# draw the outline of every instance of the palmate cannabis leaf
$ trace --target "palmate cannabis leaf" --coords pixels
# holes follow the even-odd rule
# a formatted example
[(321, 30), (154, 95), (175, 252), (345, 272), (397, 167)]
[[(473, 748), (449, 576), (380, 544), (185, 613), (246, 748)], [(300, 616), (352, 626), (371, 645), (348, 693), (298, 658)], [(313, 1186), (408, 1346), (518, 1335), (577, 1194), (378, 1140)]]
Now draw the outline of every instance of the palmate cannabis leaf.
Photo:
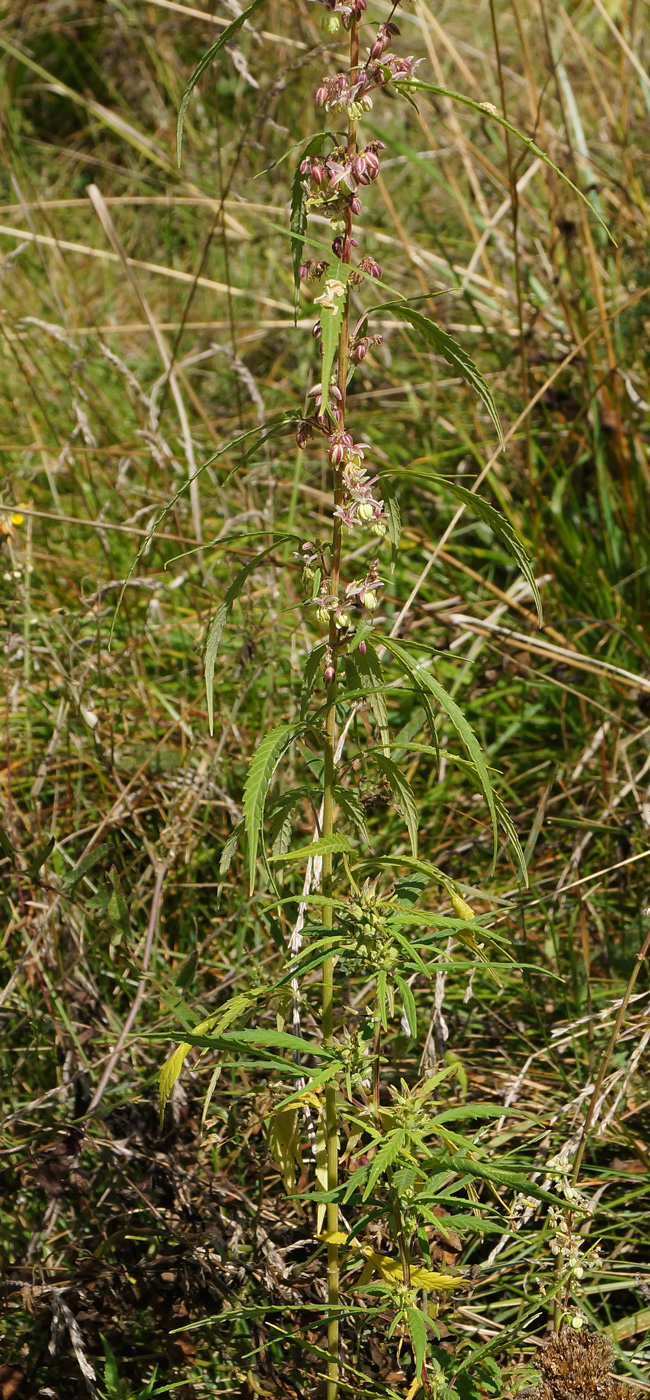
[(398, 318), (409, 323), (435, 352), (443, 356), (481, 398), (496, 429), (501, 445), (505, 445), (498, 412), (491, 392), (485, 380), (472, 359), (462, 347), (428, 317), (407, 302), (392, 301), (372, 308), (372, 313), (387, 311)]
[(205, 70), (217, 55), (236, 35), (243, 26), (262, 5), (266, 3), (266, 0), (252, 0), (252, 3), (225, 28), (216, 42), (205, 52), (193, 71), (183, 94), (178, 112), (176, 140), (178, 166), (181, 167), (183, 132), (186, 114), (193, 91)]

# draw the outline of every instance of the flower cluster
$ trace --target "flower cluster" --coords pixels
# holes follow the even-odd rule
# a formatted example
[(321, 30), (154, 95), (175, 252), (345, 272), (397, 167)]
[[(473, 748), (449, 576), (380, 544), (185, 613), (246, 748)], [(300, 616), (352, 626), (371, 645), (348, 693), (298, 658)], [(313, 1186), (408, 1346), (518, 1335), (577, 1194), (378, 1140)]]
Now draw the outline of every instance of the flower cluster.
[(380, 26), (377, 38), (369, 50), (367, 62), (363, 67), (327, 76), (323, 81), (316, 94), (317, 105), (334, 115), (345, 115), (351, 120), (357, 120), (373, 108), (371, 93), (393, 81), (410, 79), (421, 60), (417, 60), (412, 56), (402, 58), (394, 55), (383, 56), (394, 35), (399, 32), (396, 25), (389, 23)]
[(372, 613), (378, 605), (378, 591), (382, 585), (378, 572), (378, 560), (374, 559), (364, 579), (360, 580), (355, 580), (345, 585), (345, 602), (354, 603)]
[[(386, 533), (386, 518), (383, 500), (378, 500), (374, 497), (372, 489), (378, 477), (369, 478), (362, 464), (368, 444), (354, 442), (350, 445), (345, 444), (342, 459), (342, 473), (343, 501), (335, 507), (334, 514), (351, 530), (358, 524), (369, 528), (372, 533), (381, 539)], [(338, 443), (331, 451), (337, 449)]]
[[(329, 218), (333, 231), (339, 235), (347, 232), (346, 216), (349, 212), (356, 217), (361, 213), (362, 205), (358, 192), (361, 187), (368, 185), (378, 176), (380, 169), (379, 152), (385, 148), (385, 143), (379, 140), (373, 140), (355, 154), (349, 155), (343, 147), (335, 147), (326, 155), (305, 156), (300, 165), (303, 189), (306, 195), (305, 206), (307, 211), (317, 211)], [(340, 257), (343, 247), (342, 242), (340, 248), (333, 244), (333, 251)], [(355, 240), (350, 240), (350, 246), (357, 246)]]
[(318, 0), (325, 7), (327, 14), (321, 22), (322, 28), (327, 32), (336, 33), (341, 26), (347, 30), (351, 28), (353, 21), (360, 20), (367, 7), (367, 0)]

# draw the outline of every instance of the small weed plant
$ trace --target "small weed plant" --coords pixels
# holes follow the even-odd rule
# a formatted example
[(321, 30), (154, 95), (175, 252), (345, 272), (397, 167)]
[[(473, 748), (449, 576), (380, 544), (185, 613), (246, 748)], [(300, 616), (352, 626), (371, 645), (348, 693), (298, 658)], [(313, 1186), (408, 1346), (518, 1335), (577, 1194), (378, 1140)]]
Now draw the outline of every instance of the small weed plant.
[[(548, 1204), (546, 1296), (561, 1325), (584, 1273), (583, 1257), (571, 1231), (583, 1199), (568, 1183), (566, 1161), (549, 1170), (551, 1190), (515, 1168), (491, 1121), (505, 1118), (502, 1107), (468, 1100), (466, 1073), (428, 1021), (432, 985), (481, 973), (499, 989), (503, 966), (515, 967), (487, 899), (428, 860), (408, 768), (419, 755), (435, 760), (444, 741), (445, 764), (473, 783), (486, 806), (496, 845), (502, 831), (526, 881), (523, 852), (475, 732), (438, 674), (432, 647), (399, 637), (408, 599), (389, 628), (383, 604), (400, 546), (399, 482), (430, 487), (440, 479), (415, 466), (397, 468), (373, 446), (372, 412), (351, 416), (347, 391), (358, 366), (381, 345), (380, 321), (405, 323), (422, 348), (444, 358), (475, 395), (494, 428), (496, 453), (504, 441), (492, 392), (473, 360), (430, 316), (432, 297), (405, 298), (386, 285), (376, 256), (364, 247), (363, 206), (367, 189), (382, 177), (381, 103), (388, 97), (416, 110), (420, 91), (479, 109), (551, 165), (547, 157), (491, 105), (426, 84), (414, 58), (396, 54), (398, 4), (377, 24), (361, 0), (327, 0), (322, 19), (328, 65), (313, 94), (317, 130), (286, 149), (294, 163), (288, 254), (293, 269), (296, 319), (305, 301), (314, 309), (313, 383), (295, 412), (238, 439), (248, 459), (269, 436), (294, 432), (300, 458), (327, 467), (331, 497), (318, 539), (273, 530), (231, 584), (208, 629), (204, 659), (211, 730), (215, 663), (231, 611), (255, 569), (271, 555), (301, 592), (292, 605), (298, 647), (308, 644), (294, 713), (257, 738), (243, 793), (243, 817), (222, 853), (221, 877), (242, 849), (251, 897), (257, 892), (286, 952), (280, 977), (240, 990), (188, 1033), (161, 1070), (162, 1112), (192, 1046), (217, 1055), (203, 1116), (222, 1070), (261, 1077), (266, 1087), (265, 1136), (288, 1193), (297, 1193), (312, 1222), (314, 1255), (322, 1258), (328, 1345), (312, 1346), (327, 1376), (327, 1400), (356, 1383), (351, 1339), (381, 1326), (413, 1360), (413, 1387), (456, 1396), (460, 1363), (451, 1378), (436, 1319), (447, 1295), (463, 1296), (471, 1282), (466, 1271), (445, 1263), (445, 1243), (509, 1232), (513, 1218), (500, 1193), (513, 1192), (517, 1215)], [(507, 519), (483, 498), (446, 476), (446, 489), (473, 512), (513, 551), (535, 604), (540, 602), (532, 564)], [(178, 126), (178, 157), (193, 88), (219, 53), (264, 3), (253, 0), (198, 63), (182, 100)], [(369, 830), (368, 813), (384, 803), (401, 812), (407, 840), (387, 852)], [(488, 1347), (472, 1361), (478, 1395), (493, 1393), (500, 1383)], [(420, 1078), (403, 1078), (395, 1051), (400, 1039), (421, 1048)], [(395, 733), (391, 720), (391, 696), (408, 694), (411, 718)], [(294, 839), (309, 818), (312, 840)]]

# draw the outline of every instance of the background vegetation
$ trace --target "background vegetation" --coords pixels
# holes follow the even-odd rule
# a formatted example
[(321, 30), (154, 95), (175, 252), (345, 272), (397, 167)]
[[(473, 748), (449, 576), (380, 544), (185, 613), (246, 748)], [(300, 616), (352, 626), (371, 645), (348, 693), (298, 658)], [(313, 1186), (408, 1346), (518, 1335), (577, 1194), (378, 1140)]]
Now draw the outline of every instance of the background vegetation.
[[(308, 304), (295, 329), (286, 225), (294, 160), (280, 157), (311, 130), (313, 78), (339, 51), (311, 3), (272, 0), (203, 80), (187, 114), (183, 170), (175, 169), (175, 114), (190, 70), (236, 8), (214, 4), (209, 14), (168, 0), (17, 0), (2, 11), (1, 505), (6, 761), (2, 778), (2, 1083), (3, 1396), (143, 1395), (172, 1384), (183, 1394), (314, 1394), (323, 1344), (321, 1275), (310, 1208), (287, 1196), (263, 1130), (272, 1092), (261, 1078), (219, 1081), (198, 1135), (209, 1066), (190, 1061), (159, 1128), (156, 1078), (180, 1011), (198, 1018), (279, 966), (287, 929), (247, 897), (241, 854), (222, 855), (240, 815), (247, 761), (259, 735), (296, 710), (305, 658), (317, 635), (305, 612), (302, 645), (289, 637), (300, 595), (290, 548), (279, 547), (250, 577), (217, 664), (215, 739), (208, 734), (201, 651), (206, 626), (233, 575), (258, 548), (217, 544), (221, 535), (295, 528), (308, 540), (329, 508), (326, 470), (298, 454), (292, 436), (225, 452), (173, 506), (133, 574), (108, 648), (118, 591), (153, 520), (195, 467), (238, 434), (300, 404), (317, 371)], [(481, 116), (440, 99), (380, 109), (385, 172), (365, 201), (366, 246), (394, 288), (416, 291), (482, 367), (509, 432), (506, 454), (495, 457), (493, 428), (465, 387), (401, 325), (390, 323), (355, 375), (348, 400), (355, 428), (387, 462), (472, 480), (490, 463), (483, 492), (499, 504), (532, 551), (546, 611), (541, 631), (515, 565), (487, 528), (461, 514), (444, 489), (400, 488), (403, 540), (381, 612), (390, 626), (407, 598), (401, 633), (437, 647), (439, 671), (479, 733), (526, 851), (531, 887), (523, 891), (507, 847), (490, 875), (491, 834), (482, 805), (456, 768), (414, 755), (407, 771), (421, 804), (423, 853), (475, 892), (527, 967), (498, 990), (485, 974), (440, 974), (418, 1047), (394, 1021), (391, 1060), (400, 1075), (451, 1056), (461, 1061), (457, 1093), (515, 1109), (485, 1140), (537, 1174), (580, 1132), (623, 990), (647, 929), (650, 800), (648, 259), (650, 67), (647, 0), (455, 5), (438, 11), (418, 0), (401, 16), (403, 48), (423, 58), (422, 76), (506, 111), (593, 200), (617, 245), (550, 171)], [(620, 1378), (648, 1390), (648, 980), (643, 968), (606, 1076), (582, 1176), (603, 1258), (584, 1280), (583, 1311), (614, 1340)], [(466, 1269), (472, 1292), (439, 1308), (434, 1382), (466, 1365), (460, 1396), (526, 1389), (547, 1320), (539, 1287), (550, 1274), (549, 1221), (542, 1206), (512, 1236), (431, 1237), (431, 1257)], [(361, 1322), (348, 1339), (349, 1386), (369, 1395), (407, 1394), (413, 1372), (408, 1351)], [(408, 850), (402, 817), (381, 785), (361, 780), (360, 797), (379, 848)], [(396, 688), (393, 721), (407, 723), (411, 700)]]

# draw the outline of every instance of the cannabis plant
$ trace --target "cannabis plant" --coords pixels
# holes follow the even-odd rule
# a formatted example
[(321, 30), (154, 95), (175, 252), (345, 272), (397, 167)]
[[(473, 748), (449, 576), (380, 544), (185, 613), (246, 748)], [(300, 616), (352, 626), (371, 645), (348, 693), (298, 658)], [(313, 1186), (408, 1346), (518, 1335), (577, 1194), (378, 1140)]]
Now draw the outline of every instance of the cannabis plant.
[[(390, 1332), (411, 1350), (416, 1378), (426, 1375), (428, 1339), (436, 1334), (436, 1298), (468, 1285), (461, 1272), (433, 1267), (432, 1244), (507, 1227), (498, 1186), (510, 1187), (538, 1200), (552, 1197), (490, 1155), (481, 1125), (502, 1110), (451, 1095), (460, 1066), (427, 1036), (419, 1081), (407, 1083), (394, 1071), (385, 1045), (397, 1022), (417, 1046), (432, 979), (446, 973), (462, 977), (481, 963), (497, 985), (505, 951), (487, 913), (475, 914), (462, 881), (429, 863), (418, 844), (418, 805), (405, 771), (408, 756), (422, 755), (435, 765), (441, 729), (446, 729), (445, 760), (483, 796), (495, 837), (501, 825), (526, 876), (519, 844), (478, 741), (461, 708), (441, 683), (431, 647), (399, 637), (406, 607), (389, 633), (382, 612), (382, 595), (394, 567), (400, 538), (399, 483), (432, 485), (441, 479), (414, 469), (398, 471), (373, 451), (372, 417), (365, 413), (362, 432), (347, 404), (354, 371), (381, 341), (376, 318), (407, 323), (424, 348), (447, 361), (478, 397), (502, 443), (498, 414), (488, 384), (465, 351), (411, 300), (390, 290), (363, 233), (363, 198), (382, 172), (381, 103), (386, 93), (415, 107), (419, 92), (442, 92), (419, 77), (419, 60), (395, 54), (397, 2), (378, 26), (368, 17), (365, 0), (327, 0), (321, 26), (336, 45), (335, 70), (320, 75), (313, 94), (317, 130), (297, 145), (288, 235), (297, 313), (304, 299), (314, 307), (314, 385), (293, 415), (297, 446), (309, 462), (327, 460), (332, 498), (320, 538), (275, 534), (235, 578), (208, 630), (205, 653), (208, 710), (212, 728), (215, 664), (227, 619), (249, 577), (273, 551), (300, 580), (303, 601), (295, 613), (297, 647), (311, 637), (295, 712), (256, 742), (243, 795), (243, 820), (223, 850), (222, 875), (242, 845), (251, 893), (261, 881), (266, 910), (290, 915), (292, 930), (278, 978), (240, 991), (190, 1032), (163, 1068), (161, 1084), (162, 1111), (191, 1045), (218, 1053), (208, 1099), (224, 1062), (274, 1081), (266, 1137), (289, 1192), (299, 1189), (313, 1216), (315, 1252), (322, 1251), (326, 1271), (328, 1400), (336, 1397), (341, 1367), (340, 1332), (364, 1295), (364, 1321), (391, 1315)], [(539, 606), (532, 564), (505, 518), (474, 492), (445, 477), (445, 488), (480, 517), (513, 552)], [(368, 774), (375, 770), (371, 789), (395, 805), (404, 820), (410, 851), (386, 851), (367, 825)], [(199, 62), (183, 98), (178, 127), (179, 159), (184, 119), (194, 86), (206, 68), (264, 1), (254, 0)], [(410, 691), (412, 716), (398, 733), (391, 727), (392, 696)], [(312, 812), (313, 840), (294, 844), (293, 823)], [(520, 134), (488, 103), (484, 117)], [(474, 1182), (491, 1182), (490, 1205), (479, 1199)], [(292, 415), (283, 415), (265, 433), (286, 433)], [(285, 758), (294, 781), (281, 787)], [(445, 96), (477, 108), (482, 105), (454, 93)], [(390, 1252), (377, 1250), (378, 1226)], [(331, 231), (326, 243), (318, 240), (324, 223)]]

